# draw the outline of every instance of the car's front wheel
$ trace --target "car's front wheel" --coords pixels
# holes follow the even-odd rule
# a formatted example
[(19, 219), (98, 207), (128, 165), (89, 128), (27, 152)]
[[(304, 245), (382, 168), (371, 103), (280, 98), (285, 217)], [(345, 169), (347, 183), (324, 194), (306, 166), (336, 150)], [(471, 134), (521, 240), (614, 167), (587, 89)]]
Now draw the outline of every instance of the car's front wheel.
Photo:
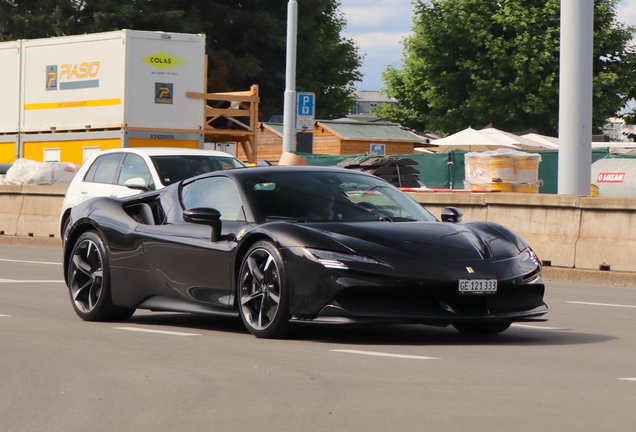
[(85, 321), (116, 321), (128, 319), (134, 312), (135, 308), (124, 308), (113, 305), (111, 300), (109, 264), (108, 257), (102, 239), (95, 232), (86, 232), (79, 237), (73, 247), (68, 270), (68, 280), (69, 292), (72, 305), (77, 315)]
[(511, 323), (456, 323), (452, 325), (460, 332), (464, 334), (471, 335), (491, 335), (500, 333), (506, 330), (510, 327)]
[(241, 317), (248, 330), (254, 335), (261, 338), (279, 338), (286, 334), (290, 327), (289, 296), (285, 266), (278, 249), (269, 241), (259, 241), (250, 247), (243, 260), (240, 270), (237, 291), (238, 305)]

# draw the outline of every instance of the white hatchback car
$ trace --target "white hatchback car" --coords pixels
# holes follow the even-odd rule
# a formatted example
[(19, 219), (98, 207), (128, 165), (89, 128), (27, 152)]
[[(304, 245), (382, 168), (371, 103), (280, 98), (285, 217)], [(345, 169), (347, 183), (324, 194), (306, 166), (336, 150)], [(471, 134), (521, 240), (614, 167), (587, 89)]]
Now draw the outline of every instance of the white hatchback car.
[(72, 207), (93, 197), (109, 196), (114, 198), (130, 196), (146, 191), (158, 189), (187, 178), (213, 171), (246, 167), (242, 162), (229, 154), (218, 151), (182, 148), (141, 147), (137, 148), (120, 148), (101, 151), (88, 158), (81, 166), (67, 189), (60, 216), (60, 230), (62, 239)]

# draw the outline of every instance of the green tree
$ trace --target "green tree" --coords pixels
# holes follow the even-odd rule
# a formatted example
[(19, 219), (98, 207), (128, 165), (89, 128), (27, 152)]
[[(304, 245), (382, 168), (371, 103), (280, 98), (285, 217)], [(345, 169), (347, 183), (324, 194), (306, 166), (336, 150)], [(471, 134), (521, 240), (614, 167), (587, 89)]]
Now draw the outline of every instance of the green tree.
[[(560, 0), (416, 0), (413, 35), (404, 41), (403, 68), (389, 67), (383, 74), (384, 92), (400, 101), (398, 106), (380, 108), (377, 113), (415, 129), (433, 129), (443, 133), (452, 133), (470, 126), (480, 129), (490, 123), (501, 129), (516, 131), (533, 128), (544, 134), (556, 135), (558, 130), (559, 43), (560, 32)], [(618, 0), (595, 0), (593, 88), (593, 126), (597, 134), (609, 117), (625, 106), (636, 94), (636, 87), (630, 79), (636, 69), (636, 54), (628, 45), (636, 30), (616, 22), (616, 7)]]
[[(190, 19), (198, 20), (200, 32), (207, 34), (207, 52), (209, 56), (208, 91), (226, 91), (250, 88), (249, 84), (259, 84), (262, 104), (261, 111), (267, 115), (282, 114), (283, 98), (285, 83), (287, 0), (249, 0), (238, 2), (234, 0), (185, 0), (180, 3)], [(318, 118), (331, 118), (345, 115), (354, 102), (354, 82), (361, 79), (360, 67), (362, 59), (357, 56), (355, 43), (339, 35), (346, 23), (338, 8), (338, 0), (301, 0), (298, 9), (297, 68), (297, 90), (316, 92)]]
[[(0, 1), (0, 40), (29, 39), (127, 29), (206, 34), (206, 51), (208, 55), (208, 92), (247, 90), (253, 84), (259, 84), (261, 101), (260, 108), (265, 117), (282, 112), (285, 77), (287, 0), (12, 0)], [(343, 38), (340, 34), (346, 23), (340, 11), (338, 0), (304, 0), (299, 2), (298, 33), (297, 90), (315, 92), (317, 96), (317, 117), (331, 118), (345, 115), (354, 102), (354, 83), (361, 80), (360, 66), (362, 61), (352, 40)]]
[(159, 31), (171, 26), (173, 32), (186, 30), (187, 26), (183, 11), (173, 9), (173, 0), (5, 0), (0, 3), (0, 40), (33, 39), (125, 29), (133, 29)]

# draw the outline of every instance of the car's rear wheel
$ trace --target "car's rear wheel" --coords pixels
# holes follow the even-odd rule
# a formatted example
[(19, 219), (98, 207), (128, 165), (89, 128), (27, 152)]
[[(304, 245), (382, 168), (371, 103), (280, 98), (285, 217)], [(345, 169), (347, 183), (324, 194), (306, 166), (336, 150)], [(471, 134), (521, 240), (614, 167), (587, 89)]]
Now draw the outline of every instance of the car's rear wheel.
[(452, 325), (460, 332), (464, 334), (471, 335), (491, 335), (500, 333), (506, 330), (510, 327), (511, 323), (456, 323)]
[(135, 308), (124, 308), (113, 305), (111, 300), (110, 283), (110, 274), (108, 257), (102, 239), (95, 232), (86, 232), (79, 237), (73, 247), (68, 270), (68, 283), (71, 302), (77, 315), (85, 321), (117, 321), (127, 319), (135, 312)]
[(261, 338), (278, 338), (284, 336), (290, 328), (289, 297), (289, 290), (287, 284), (286, 268), (278, 250), (270, 241), (259, 241), (250, 247), (243, 260), (240, 271), (237, 289), (240, 315), (247, 329), (254, 335)]

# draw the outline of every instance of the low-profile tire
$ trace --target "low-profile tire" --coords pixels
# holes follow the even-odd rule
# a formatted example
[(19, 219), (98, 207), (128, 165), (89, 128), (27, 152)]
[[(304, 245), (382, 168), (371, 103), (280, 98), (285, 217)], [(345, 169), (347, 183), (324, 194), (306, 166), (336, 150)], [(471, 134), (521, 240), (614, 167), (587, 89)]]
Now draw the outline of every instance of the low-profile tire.
[(60, 230), (60, 237), (62, 240), (63, 242), (66, 229), (67, 229), (70, 222), (70, 216), (67, 215), (63, 220)]
[(260, 338), (280, 338), (287, 334), (290, 328), (289, 297), (289, 289), (285, 265), (277, 248), (270, 241), (259, 241), (250, 247), (242, 262), (238, 278), (237, 290), (238, 308), (244, 324), (250, 333)]
[(69, 261), (68, 276), (68, 284), (71, 303), (77, 315), (85, 321), (121, 321), (129, 318), (135, 312), (134, 308), (119, 307), (112, 304), (110, 286), (110, 272), (108, 255), (102, 240), (99, 235), (93, 232), (85, 232), (74, 243)]
[(460, 332), (467, 335), (492, 335), (500, 333), (506, 330), (510, 327), (511, 323), (503, 323), (498, 322), (494, 323), (457, 323), (452, 325)]

